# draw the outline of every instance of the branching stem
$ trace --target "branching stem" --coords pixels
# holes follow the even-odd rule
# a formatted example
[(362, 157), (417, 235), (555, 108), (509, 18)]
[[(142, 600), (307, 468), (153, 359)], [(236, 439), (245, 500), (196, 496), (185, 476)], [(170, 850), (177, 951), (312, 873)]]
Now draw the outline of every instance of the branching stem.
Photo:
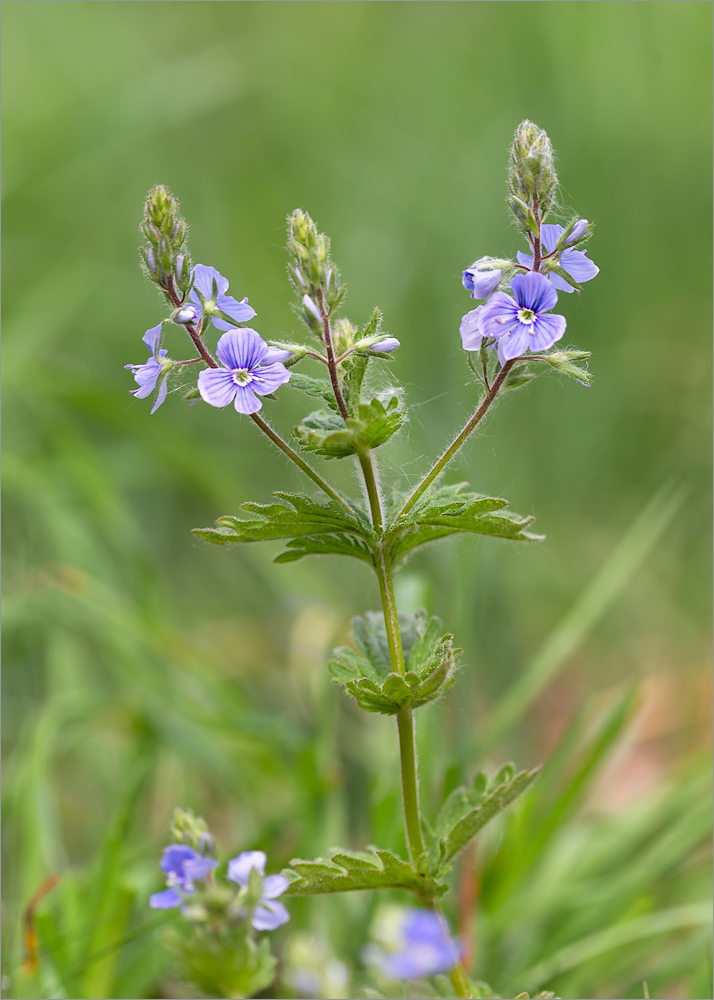
[(351, 507), (295, 450), (261, 417), (256, 412), (250, 415), (253, 421), (287, 457), (291, 459), (315, 484), (332, 499), (339, 503), (348, 513), (353, 514)]
[(518, 359), (511, 359), (504, 364), (473, 415), (408, 499), (394, 520), (397, 521), (408, 513), (454, 456), (486, 414), (500, 391), (510, 370)]

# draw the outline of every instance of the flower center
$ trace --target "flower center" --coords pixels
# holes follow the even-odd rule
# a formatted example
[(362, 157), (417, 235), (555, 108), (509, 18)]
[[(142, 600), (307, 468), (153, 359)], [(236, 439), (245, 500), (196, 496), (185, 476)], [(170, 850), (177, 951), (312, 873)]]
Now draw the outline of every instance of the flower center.
[(518, 320), (522, 323), (527, 324), (531, 324), (535, 321), (536, 313), (532, 310), (524, 307), (518, 310), (517, 316)]
[(252, 380), (252, 376), (249, 370), (244, 368), (239, 368), (232, 370), (232, 378), (238, 385), (243, 386), (248, 385)]

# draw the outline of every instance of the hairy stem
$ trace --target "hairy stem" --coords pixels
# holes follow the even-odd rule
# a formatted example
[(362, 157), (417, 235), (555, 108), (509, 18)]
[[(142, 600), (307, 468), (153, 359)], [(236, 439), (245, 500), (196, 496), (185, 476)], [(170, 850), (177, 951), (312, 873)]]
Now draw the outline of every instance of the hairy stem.
[[(201, 329), (197, 330), (192, 324), (186, 324), (185, 328), (194, 344), (202, 359), (212, 368), (216, 368), (220, 367), (202, 342), (201, 335)], [(176, 309), (182, 304), (182, 300), (178, 295), (173, 284), (173, 277), (170, 277), (168, 293)]]
[(395, 522), (408, 513), (461, 447), (486, 414), (499, 392), (509, 372), (518, 358), (507, 361), (482, 399), (476, 411), (419, 485), (405, 503), (396, 518)]
[(253, 421), (287, 457), (291, 459), (315, 484), (332, 499), (339, 503), (350, 514), (354, 513), (349, 505), (301, 456), (265, 421), (256, 412), (250, 415)]

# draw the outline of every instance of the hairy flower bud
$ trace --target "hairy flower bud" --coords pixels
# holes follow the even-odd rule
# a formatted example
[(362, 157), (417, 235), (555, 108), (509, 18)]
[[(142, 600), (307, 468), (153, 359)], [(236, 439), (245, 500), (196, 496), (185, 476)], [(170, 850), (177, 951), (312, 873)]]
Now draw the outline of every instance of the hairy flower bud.
[(303, 300), (303, 317), (311, 331), (320, 334), (322, 327), (322, 318), (320, 314), (320, 328), (316, 327), (313, 319), (314, 313), (305, 302), (305, 297), (309, 298), (316, 309), (318, 302), (328, 316), (344, 295), (344, 286), (340, 285), (339, 273), (330, 256), (330, 239), (324, 234), (319, 232), (315, 224), (308, 214), (298, 209), (288, 217), (288, 235), (287, 246), (292, 258), (288, 273), (293, 286)]
[(150, 190), (145, 206), (144, 216), (140, 229), (148, 244), (141, 248), (142, 259), (146, 266), (149, 277), (165, 291), (169, 288), (169, 275), (175, 275), (181, 290), (186, 291), (188, 287), (188, 279), (183, 263), (177, 268), (176, 263), (179, 257), (184, 258), (188, 229), (185, 220), (181, 217), (178, 199), (163, 185), (158, 185)]
[(584, 238), (588, 234), (589, 226), (588, 220), (580, 219), (573, 222), (570, 227), (566, 229), (557, 244), (557, 249), (562, 249), (571, 246)]
[(531, 216), (542, 223), (552, 206), (558, 182), (554, 168), (552, 146), (546, 133), (531, 122), (525, 120), (517, 128), (510, 151), (510, 161), (508, 175), (509, 204), (522, 228), (533, 232)]

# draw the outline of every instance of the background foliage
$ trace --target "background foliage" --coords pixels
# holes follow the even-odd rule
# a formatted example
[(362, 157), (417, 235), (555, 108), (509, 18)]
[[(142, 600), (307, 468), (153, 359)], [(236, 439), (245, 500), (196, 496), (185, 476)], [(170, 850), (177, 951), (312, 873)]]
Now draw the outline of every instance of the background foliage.
[[(646, 979), (653, 997), (712, 997), (708, 919), (709, 411), (711, 7), (701, 3), (266, 3), (33, 3), (3, 4), (5, 434), (4, 959), (6, 996), (128, 997), (179, 996), (145, 901), (161, 884), (156, 865), (174, 804), (204, 812), (226, 853), (265, 847), (274, 868), (341, 843), (403, 850), (396, 748), (389, 718), (361, 717), (326, 679), (328, 649), (345, 641), (350, 616), (376, 605), (367, 570), (327, 559), (271, 566), (278, 545), (226, 551), (196, 542), (189, 530), (276, 490), (307, 487), (245, 420), (172, 397), (156, 415), (130, 396), (126, 363), (145, 361), (141, 333), (157, 321), (160, 304), (136, 266), (137, 227), (145, 191), (160, 181), (178, 193), (192, 227), (192, 254), (229, 275), (234, 293), (249, 295), (262, 336), (289, 339), (298, 331), (285, 280), (284, 216), (302, 205), (328, 234), (350, 289), (347, 315), (363, 324), (376, 303), (402, 346), (395, 363), (413, 406), (411, 423), (379, 455), (403, 482), (412, 479), (470, 411), (474, 396), (456, 331), (470, 301), (460, 284), (461, 269), (482, 253), (512, 255), (519, 242), (505, 210), (505, 153), (516, 124), (526, 116), (548, 130), (558, 155), (565, 208), (597, 221), (590, 254), (602, 269), (599, 278), (565, 303), (570, 343), (593, 350), (591, 391), (551, 374), (505, 400), (450, 473), (536, 517), (547, 542), (523, 548), (487, 539), (448, 544), (413, 559), (399, 581), (405, 610), (427, 605), (455, 633), (466, 663), (448, 700), (423, 712), (419, 737), (426, 807), (478, 768), (512, 756), (524, 768), (549, 760), (541, 782), (459, 868), (450, 914), (470, 941), (473, 973), (507, 994), (548, 988), (565, 997), (641, 997)], [(374, 900), (357, 897), (292, 902), (293, 922), (274, 939), (279, 946), (302, 928), (356, 970), (352, 985), (327, 996), (355, 996)], [(34, 964), (22, 932), (22, 911), (53, 872), (61, 878), (32, 914), (41, 941)], [(300, 397), (285, 390), (267, 412), (286, 434), (303, 413)]]

